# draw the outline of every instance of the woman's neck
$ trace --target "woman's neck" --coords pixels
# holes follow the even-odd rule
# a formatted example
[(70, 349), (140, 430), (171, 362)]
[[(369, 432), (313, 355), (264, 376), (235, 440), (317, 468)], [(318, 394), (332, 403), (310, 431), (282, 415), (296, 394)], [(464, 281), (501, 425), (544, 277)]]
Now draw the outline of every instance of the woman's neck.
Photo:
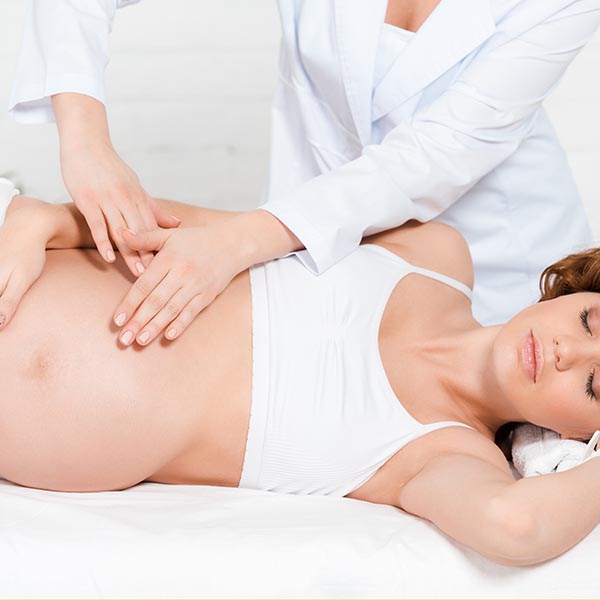
[(457, 414), (463, 415), (464, 421), (489, 432), (492, 436), (499, 427), (507, 422), (522, 420), (505, 397), (498, 385), (492, 359), (494, 341), (502, 326), (483, 327), (474, 320), (464, 328), (446, 335), (427, 340), (420, 344), (417, 352), (429, 365), (430, 372), (454, 405)]

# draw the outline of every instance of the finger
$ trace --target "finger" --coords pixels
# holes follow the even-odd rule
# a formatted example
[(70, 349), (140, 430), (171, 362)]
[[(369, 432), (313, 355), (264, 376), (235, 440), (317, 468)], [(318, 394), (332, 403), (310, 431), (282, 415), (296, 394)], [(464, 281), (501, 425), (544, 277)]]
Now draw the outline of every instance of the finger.
[(121, 233), (125, 226), (125, 223), (119, 210), (115, 207), (111, 207), (106, 210), (106, 216), (110, 231), (115, 244), (127, 266), (134, 276), (139, 276), (145, 269), (140, 259), (139, 255), (135, 250), (130, 248), (122, 237)]
[(0, 296), (0, 330), (3, 330), (13, 317), (22, 298), (27, 291), (28, 287), (20, 278), (12, 274), (9, 278), (5, 288)]
[(94, 242), (103, 260), (110, 263), (114, 262), (116, 259), (112, 244), (109, 238), (107, 226), (104, 215), (99, 207), (95, 206), (82, 213), (88, 225)]
[(125, 243), (131, 248), (135, 250), (160, 251), (173, 232), (172, 231), (161, 229), (157, 229), (153, 231), (138, 232), (127, 229), (123, 229), (120, 233)]
[(183, 308), (190, 301), (189, 292), (184, 289), (179, 289), (163, 307), (139, 332), (136, 337), (136, 341), (141, 345), (147, 345), (153, 341), (165, 328), (170, 323), (177, 317)]
[(158, 204), (154, 198), (149, 198), (149, 204), (150, 208), (158, 225), (164, 228), (173, 228), (177, 227), (182, 224), (180, 219), (173, 215), (169, 214), (169, 212)]
[(140, 275), (132, 285), (122, 302), (118, 305), (114, 313), (113, 320), (117, 326), (122, 327), (130, 320), (137, 309), (142, 303), (152, 292), (168, 273), (169, 267), (164, 260), (160, 260), (160, 255), (157, 255), (151, 266), (144, 273)]
[(166, 327), (165, 337), (169, 340), (173, 340), (179, 337), (183, 332), (193, 321), (200, 312), (214, 299), (200, 294), (193, 297), (187, 305), (180, 311), (179, 315), (171, 324)]
[(180, 305), (170, 305), (171, 300), (182, 288), (182, 281), (170, 271), (165, 277), (147, 296), (123, 329), (119, 339), (123, 345), (130, 345), (136, 337), (141, 344), (149, 342), (151, 333), (145, 329), (149, 322), (164, 308), (169, 304), (169, 311), (178, 313), (181, 307), (184, 306), (189, 298), (190, 294), (184, 292), (185, 298), (180, 300)]
[[(121, 213), (126, 227), (135, 232), (143, 232), (157, 230), (157, 224), (151, 211), (148, 206), (144, 196), (144, 202), (129, 203), (121, 207)], [(142, 264), (147, 267), (152, 260), (153, 256), (152, 252), (144, 250), (139, 250), (138, 254)]]
[(144, 194), (141, 198), (137, 203), (137, 208), (141, 220), (144, 225), (145, 230), (149, 231), (157, 228), (158, 224), (151, 208), (151, 198), (148, 194)]

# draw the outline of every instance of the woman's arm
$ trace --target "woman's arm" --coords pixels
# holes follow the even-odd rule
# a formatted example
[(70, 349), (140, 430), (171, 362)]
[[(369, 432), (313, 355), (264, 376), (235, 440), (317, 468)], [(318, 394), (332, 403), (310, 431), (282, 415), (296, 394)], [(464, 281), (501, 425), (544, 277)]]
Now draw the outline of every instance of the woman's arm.
[[(40, 209), (38, 218), (47, 222), (49, 233), (47, 244), (47, 249), (84, 248), (91, 248), (95, 247), (94, 241), (84, 218), (73, 203), (50, 204), (40, 203)], [(155, 199), (158, 204), (180, 220), (183, 227), (205, 226), (214, 223), (224, 221), (239, 213), (238, 211), (229, 211), (205, 208), (178, 202), (171, 200)], [(18, 207), (20, 202), (19, 197), (16, 197), (10, 206)]]
[(42, 207), (51, 206), (29, 197), (17, 195), (11, 198), (6, 209), (6, 215), (2, 215), (2, 224), (0, 228), (0, 330), (3, 330), (12, 318), (22, 298), (30, 287), (39, 277), (44, 267), (46, 256), (46, 244), (53, 232), (53, 225), (50, 219), (43, 216)]
[(504, 456), (493, 443), (474, 432), (467, 432), (473, 439), (468, 451), (445, 453), (430, 460), (423, 469), (402, 488), (397, 505), (408, 512), (429, 520), (454, 539), (467, 545), (493, 561), (506, 565), (523, 566), (542, 562), (561, 554), (579, 542), (600, 523), (600, 460), (593, 459), (579, 466), (564, 472), (514, 480)]
[[(300, 248), (300, 243), (290, 231), (270, 213), (261, 210), (249, 211), (232, 211), (207, 208), (166, 199), (155, 199), (156, 203), (166, 212), (175, 216), (181, 221), (181, 227), (207, 227), (219, 224), (226, 224), (233, 230), (238, 230), (250, 241), (239, 248), (244, 255), (244, 261), (251, 265), (277, 257), (271, 255), (273, 247), (279, 256)], [(95, 247), (89, 228), (85, 220), (73, 203), (53, 204), (40, 203), (44, 208), (37, 218), (47, 221), (50, 233), (47, 242), (47, 249), (74, 248), (90, 248)], [(17, 196), (11, 204), (12, 208), (19, 206), (20, 200)], [(260, 232), (260, 235), (248, 237), (248, 232)]]

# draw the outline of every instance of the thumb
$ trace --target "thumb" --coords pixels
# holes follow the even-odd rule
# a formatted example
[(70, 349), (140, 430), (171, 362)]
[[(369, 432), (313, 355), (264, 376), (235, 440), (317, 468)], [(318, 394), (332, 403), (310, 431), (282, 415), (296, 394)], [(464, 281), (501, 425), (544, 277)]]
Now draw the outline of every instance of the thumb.
[(0, 297), (0, 331), (4, 329), (12, 318), (19, 304), (21, 299), (27, 290), (27, 286), (22, 283), (15, 277), (11, 277), (6, 288)]
[(120, 230), (123, 240), (128, 247), (133, 250), (160, 251), (173, 232), (172, 230), (164, 229), (156, 229), (151, 231), (141, 232), (135, 232), (128, 228), (124, 228)]
[(157, 223), (160, 227), (167, 228), (173, 228), (177, 227), (181, 224), (181, 220), (173, 215), (169, 214), (169, 212), (158, 204), (153, 198), (149, 198), (149, 204), (155, 219)]

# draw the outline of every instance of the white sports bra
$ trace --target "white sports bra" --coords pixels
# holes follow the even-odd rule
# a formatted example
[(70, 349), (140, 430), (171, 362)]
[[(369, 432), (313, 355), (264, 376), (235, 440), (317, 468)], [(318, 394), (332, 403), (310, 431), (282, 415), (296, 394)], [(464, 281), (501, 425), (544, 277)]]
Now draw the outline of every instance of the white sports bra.
[(315, 277), (294, 255), (252, 267), (250, 271), (253, 323), (253, 385), (250, 424), (240, 487), (298, 494), (324, 494), (344, 496), (362, 485), (388, 460), (409, 442), (431, 431), (448, 426), (470, 427), (463, 423), (451, 421), (423, 424), (414, 419), (401, 404), (388, 381), (380, 356), (378, 341), (380, 322), (393, 290), (401, 279), (411, 273), (418, 273), (445, 283), (471, 298), (471, 291), (466, 285), (440, 274), (414, 266), (379, 245), (365, 244), (320, 275)]

